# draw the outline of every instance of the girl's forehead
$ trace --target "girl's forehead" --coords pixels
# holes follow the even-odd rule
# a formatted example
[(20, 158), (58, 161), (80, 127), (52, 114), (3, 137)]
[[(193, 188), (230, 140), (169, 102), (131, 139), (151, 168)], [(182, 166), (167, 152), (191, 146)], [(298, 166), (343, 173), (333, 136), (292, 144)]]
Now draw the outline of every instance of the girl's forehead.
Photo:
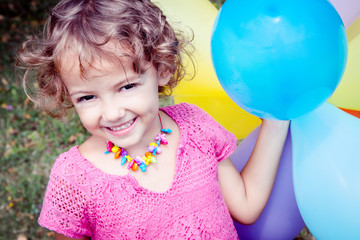
[(115, 40), (111, 40), (107, 41), (103, 44), (99, 44), (103, 41), (98, 40), (98, 43), (85, 43), (80, 41), (73, 37), (68, 37), (65, 46), (61, 47), (58, 52), (58, 61), (60, 65), (66, 62), (76, 63), (85, 68), (90, 67), (98, 63), (107, 62), (125, 62), (129, 61), (129, 58), (133, 58), (134, 54), (130, 47), (123, 44), (119, 41)]
[(58, 60), (58, 68), (61, 75), (65, 75), (69, 74), (76, 75), (82, 78), (91, 77), (96, 77), (109, 74), (115, 71), (119, 72), (133, 71), (133, 61), (131, 57), (110, 46), (110, 47), (101, 52), (94, 54), (85, 54), (82, 52), (77, 51), (73, 49), (68, 49), (63, 51)]

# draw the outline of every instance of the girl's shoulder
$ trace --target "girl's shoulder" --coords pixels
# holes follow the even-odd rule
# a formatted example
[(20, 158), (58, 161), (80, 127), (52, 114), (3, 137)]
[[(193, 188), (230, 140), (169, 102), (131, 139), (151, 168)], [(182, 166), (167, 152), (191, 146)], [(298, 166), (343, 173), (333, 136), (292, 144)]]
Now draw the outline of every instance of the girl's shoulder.
[(161, 110), (165, 112), (167, 114), (174, 120), (178, 123), (195, 121), (196, 122), (202, 119), (210, 119), (215, 122), (215, 120), (207, 113), (196, 105), (188, 103), (179, 103), (179, 104), (168, 106), (161, 108)]
[(180, 103), (175, 105), (162, 108), (160, 109), (171, 117), (178, 125), (180, 129), (185, 127), (190, 130), (191, 129), (197, 132), (207, 131), (214, 132), (216, 135), (218, 131), (222, 131), (227, 132), (227, 130), (222, 126), (210, 115), (202, 109), (194, 104), (184, 103)]
[(65, 166), (69, 165), (80, 164), (84, 159), (82, 155), (80, 154), (78, 145), (71, 147), (70, 149), (60, 154), (57, 158), (54, 164), (53, 169), (62, 168)]
[(198, 148), (204, 152), (208, 152), (215, 153), (219, 160), (220, 160), (227, 156), (235, 149), (237, 141), (235, 135), (227, 130), (222, 126), (211, 116), (203, 110), (195, 105), (187, 103), (183, 103), (166, 107), (161, 109), (166, 113), (178, 124), (183, 139), (188, 143), (195, 144)]
[(50, 181), (53, 176), (61, 176), (62, 179), (68, 179), (66, 180), (71, 181), (74, 179), (78, 179), (79, 174), (80, 175), (88, 175), (92, 168), (91, 169), (91, 164), (82, 156), (78, 148), (80, 146), (75, 146), (71, 147), (68, 151), (61, 153), (57, 158), (51, 170), (50, 179)]

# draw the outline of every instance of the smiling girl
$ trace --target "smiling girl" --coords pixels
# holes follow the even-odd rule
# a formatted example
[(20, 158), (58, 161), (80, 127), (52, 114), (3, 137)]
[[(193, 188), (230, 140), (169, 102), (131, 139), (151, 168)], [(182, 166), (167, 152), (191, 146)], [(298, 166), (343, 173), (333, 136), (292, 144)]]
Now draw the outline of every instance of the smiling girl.
[(184, 103), (159, 109), (159, 95), (168, 94), (184, 76), (185, 70), (181, 61), (181, 53), (186, 43), (181, 36), (174, 31), (159, 8), (148, 0), (62, 0), (51, 12), (46, 25), (43, 38), (30, 40), (24, 43), (18, 54), (18, 65), (27, 69), (24, 79), (27, 85), (34, 79), (39, 92), (37, 101), (43, 109), (53, 116), (65, 115), (68, 107), (74, 107), (82, 123), (92, 136), (79, 146), (74, 146), (58, 157), (52, 169), (39, 220), (40, 225), (56, 232), (57, 239), (237, 239), (232, 217), (243, 223), (253, 223), (261, 213), (270, 195), (288, 128), (288, 122), (264, 120), (259, 135), (255, 149), (244, 170), (239, 174), (229, 158), (236, 146), (236, 138), (216, 122), (207, 114), (196, 106)]

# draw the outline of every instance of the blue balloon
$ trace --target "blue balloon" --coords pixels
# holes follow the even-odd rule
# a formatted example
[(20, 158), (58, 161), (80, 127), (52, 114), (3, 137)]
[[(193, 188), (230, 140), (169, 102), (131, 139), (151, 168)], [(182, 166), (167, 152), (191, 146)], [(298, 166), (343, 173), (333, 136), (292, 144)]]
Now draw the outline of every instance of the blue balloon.
[(212, 61), (218, 78), (222, 86), (232, 100), (245, 110), (261, 118), (286, 120), (295, 118), (313, 110), (326, 101), (335, 90), (344, 72), (347, 56), (347, 40), (345, 28), (337, 12), (329, 2), (324, 0), (227, 0), (220, 10), (214, 23), (211, 44)]
[[(295, 238), (305, 226), (304, 222), (299, 211), (296, 201), (293, 187), (292, 168), (292, 156), (291, 137), (289, 132), (285, 143), (273, 189), (269, 199), (262, 213), (256, 222), (251, 225), (245, 225), (234, 222), (240, 240), (287, 240)], [(246, 137), (238, 146), (230, 158), (239, 172), (243, 169), (253, 150), (260, 128), (257, 128)]]
[(293, 177), (295, 196), (301, 214), (307, 226), (316, 239), (337, 240), (351, 240), (360, 239), (360, 143), (360, 119), (344, 112), (328, 103), (325, 103), (319, 108), (292, 121), (291, 125), (291, 129), (293, 149)]

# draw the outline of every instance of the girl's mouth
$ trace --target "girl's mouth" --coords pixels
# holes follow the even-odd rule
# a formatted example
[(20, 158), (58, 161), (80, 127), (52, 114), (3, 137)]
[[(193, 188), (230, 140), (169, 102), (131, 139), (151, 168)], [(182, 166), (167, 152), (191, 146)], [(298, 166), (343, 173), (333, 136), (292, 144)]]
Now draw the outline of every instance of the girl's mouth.
[(126, 123), (121, 125), (122, 126), (110, 127), (106, 127), (108, 130), (113, 131), (120, 131), (128, 128), (134, 123), (135, 119), (134, 119), (130, 120), (130, 121)]

